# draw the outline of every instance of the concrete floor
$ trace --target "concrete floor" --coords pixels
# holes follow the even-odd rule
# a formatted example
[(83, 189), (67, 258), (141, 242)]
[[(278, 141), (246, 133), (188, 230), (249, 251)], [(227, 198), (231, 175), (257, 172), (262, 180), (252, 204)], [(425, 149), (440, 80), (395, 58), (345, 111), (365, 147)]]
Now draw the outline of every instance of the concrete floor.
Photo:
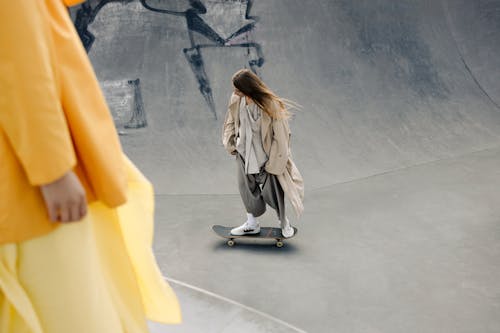
[(150, 322), (150, 327), (151, 333), (183, 333), (212, 332), (241, 332), (245, 333), (258, 332), (275, 332), (279, 333), (292, 332), (304, 333), (305, 331), (270, 315), (231, 300), (190, 285), (184, 283), (169, 279), (170, 283), (174, 289), (183, 309), (183, 317), (184, 321), (182, 325), (168, 326)]
[[(292, 151), (306, 183), (305, 215), (299, 220), (291, 219), (300, 233), (279, 250), (270, 242), (241, 242), (231, 249), (211, 231), (212, 224), (235, 225), (243, 222), (244, 210), (237, 192), (234, 161), (224, 152), (219, 138), (227, 100), (231, 92), (230, 75), (254, 58), (254, 50), (220, 46), (203, 49), (200, 60), (213, 96), (215, 115), (199, 90), (199, 81), (182, 50), (207, 43), (207, 36), (189, 30), (185, 18), (147, 10), (139, 1), (115, 0), (104, 6), (88, 29), (96, 37), (89, 54), (100, 81), (140, 80), (148, 127), (140, 129), (120, 129), (124, 150), (156, 187), (156, 229), (154, 250), (161, 268), (180, 298), (185, 323), (174, 328), (151, 323), (151, 332), (237, 332), (444, 333), (500, 333), (500, 56), (500, 0), (319, 0), (311, 2), (297, 0), (235, 1), (201, 0), (208, 10), (198, 18), (226, 37), (240, 27), (235, 17), (245, 24), (257, 17), (256, 26), (244, 37), (261, 45), (264, 63), (258, 69), (260, 76), (280, 95), (296, 101), (304, 107), (292, 118)], [(145, 2), (179, 12), (190, 8), (185, 0), (150, 1)], [(261, 225), (277, 225), (272, 211), (262, 217)]]
[[(250, 242), (230, 248), (210, 231), (211, 224), (236, 225), (242, 218), (240, 199), (236, 196), (157, 196), (157, 223), (155, 249), (161, 268), (171, 276), (190, 284), (237, 301), (284, 321), (307, 332), (500, 332), (500, 204), (500, 148), (493, 149), (403, 169), (315, 190), (308, 193), (306, 204), (307, 210), (298, 226), (300, 234), (279, 250), (272, 243)], [(233, 320), (229, 315), (211, 317), (206, 314), (206, 323)], [(267, 212), (263, 224), (274, 224), (273, 214)], [(198, 332), (223, 332), (216, 328), (212, 330), (200, 325)], [(191, 312), (191, 300), (185, 299), (185, 310)], [(262, 332), (250, 329), (240, 332)], [(187, 317), (186, 326), (193, 324)]]

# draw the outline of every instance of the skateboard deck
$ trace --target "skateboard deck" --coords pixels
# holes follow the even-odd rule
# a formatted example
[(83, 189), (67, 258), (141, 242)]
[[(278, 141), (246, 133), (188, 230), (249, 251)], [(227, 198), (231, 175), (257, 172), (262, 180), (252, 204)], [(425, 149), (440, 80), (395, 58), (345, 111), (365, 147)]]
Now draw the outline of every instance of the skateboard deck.
[(235, 239), (239, 238), (256, 239), (276, 239), (276, 247), (281, 247), (284, 245), (283, 240), (293, 238), (297, 234), (298, 230), (297, 228), (293, 228), (295, 232), (293, 236), (289, 238), (284, 238), (281, 232), (281, 228), (267, 227), (261, 227), (261, 230), (259, 234), (251, 234), (243, 235), (239, 236), (230, 234), (230, 231), (235, 227), (227, 227), (219, 225), (214, 225), (212, 228), (217, 235), (226, 239), (228, 239), (227, 244), (231, 247), (235, 245)]

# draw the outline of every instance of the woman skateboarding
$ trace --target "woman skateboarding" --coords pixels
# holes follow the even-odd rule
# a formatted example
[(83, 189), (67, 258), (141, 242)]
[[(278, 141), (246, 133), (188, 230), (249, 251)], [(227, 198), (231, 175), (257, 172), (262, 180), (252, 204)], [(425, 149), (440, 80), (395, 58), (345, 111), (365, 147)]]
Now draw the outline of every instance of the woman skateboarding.
[(288, 121), (290, 114), (287, 108), (291, 103), (279, 97), (270, 90), (259, 77), (249, 70), (243, 69), (235, 73), (232, 78), (233, 89), (223, 127), (223, 145), (229, 153), (236, 156), (237, 164), (237, 174), (239, 190), (242, 200), (247, 212), (247, 220), (242, 225), (231, 230), (232, 235), (258, 234), (260, 230), (260, 225), (257, 218), (266, 212), (266, 204), (275, 209), (280, 223), (283, 237), (288, 238), (295, 234), (285, 213), (285, 205), (284, 198), (287, 196), (298, 217), (302, 213), (304, 190), (302, 178), (291, 157), (290, 144), (290, 132)]

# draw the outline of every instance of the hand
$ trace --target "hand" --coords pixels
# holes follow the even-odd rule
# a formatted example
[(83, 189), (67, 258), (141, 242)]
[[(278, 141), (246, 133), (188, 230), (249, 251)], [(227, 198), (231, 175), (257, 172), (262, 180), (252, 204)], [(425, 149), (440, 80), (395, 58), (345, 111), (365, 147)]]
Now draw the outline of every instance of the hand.
[(80, 220), (87, 214), (87, 207), (85, 191), (77, 176), (71, 171), (60, 178), (53, 182), (40, 187), (50, 219), (55, 222), (71, 222)]

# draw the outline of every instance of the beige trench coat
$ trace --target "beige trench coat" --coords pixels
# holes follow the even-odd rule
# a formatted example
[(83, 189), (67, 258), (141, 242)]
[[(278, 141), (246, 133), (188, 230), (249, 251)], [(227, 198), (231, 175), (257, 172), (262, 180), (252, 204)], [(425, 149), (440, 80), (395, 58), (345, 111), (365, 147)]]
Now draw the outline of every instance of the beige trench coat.
[[(268, 173), (276, 175), (285, 194), (294, 209), (298, 218), (303, 212), (304, 185), (302, 177), (292, 159), (290, 147), (290, 131), (287, 119), (272, 119), (263, 111), (261, 121), (261, 132), (264, 151), (265, 151), (269, 158), (265, 165), (265, 169)], [(241, 97), (233, 93), (230, 100), (223, 127), (222, 141), (224, 146), (228, 153), (233, 154), (236, 150), (236, 136), (239, 126), (239, 106), (241, 101)]]

